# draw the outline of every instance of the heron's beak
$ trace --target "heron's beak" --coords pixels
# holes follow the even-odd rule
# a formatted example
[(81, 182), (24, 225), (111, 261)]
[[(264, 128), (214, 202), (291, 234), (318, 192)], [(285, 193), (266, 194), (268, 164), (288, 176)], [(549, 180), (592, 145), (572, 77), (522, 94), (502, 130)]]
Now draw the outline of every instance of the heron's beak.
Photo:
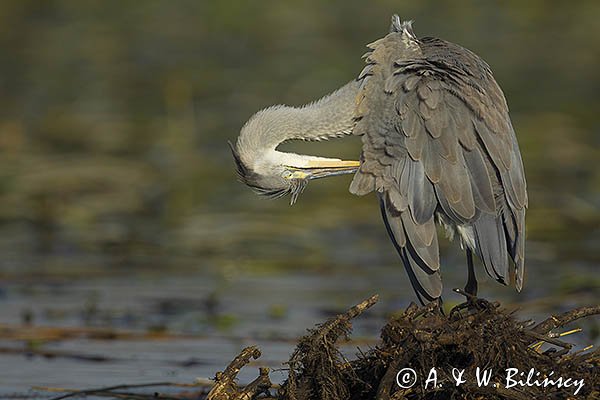
[(292, 178), (307, 179), (316, 179), (347, 174), (352, 174), (356, 172), (360, 165), (360, 161), (329, 160), (319, 160), (317, 161), (310, 161), (307, 166), (302, 168), (290, 167), (292, 174)]
[(308, 162), (308, 168), (357, 168), (361, 165), (359, 161), (331, 160), (312, 160)]
[(311, 168), (309, 175), (309, 179), (316, 179), (334, 176), (348, 174), (353, 174), (357, 171), (360, 164), (359, 162), (352, 162), (356, 164), (351, 165), (336, 167), (321, 167)]

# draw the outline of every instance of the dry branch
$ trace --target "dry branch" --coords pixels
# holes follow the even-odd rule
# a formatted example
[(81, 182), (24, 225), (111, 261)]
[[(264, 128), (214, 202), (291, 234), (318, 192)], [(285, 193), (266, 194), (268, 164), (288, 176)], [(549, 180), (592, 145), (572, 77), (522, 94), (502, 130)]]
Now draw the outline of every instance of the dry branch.
[(547, 319), (534, 327), (532, 330), (537, 333), (547, 333), (552, 330), (566, 325), (576, 320), (586, 317), (600, 314), (600, 305), (597, 306), (577, 308), (563, 313), (557, 316), (551, 316)]

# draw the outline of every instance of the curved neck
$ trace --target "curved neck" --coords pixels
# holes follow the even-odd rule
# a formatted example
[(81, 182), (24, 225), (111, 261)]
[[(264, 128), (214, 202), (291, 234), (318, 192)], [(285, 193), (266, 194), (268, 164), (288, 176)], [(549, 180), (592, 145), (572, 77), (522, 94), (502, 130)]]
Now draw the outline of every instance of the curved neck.
[(250, 162), (259, 158), (266, 152), (273, 151), (281, 143), (290, 140), (306, 140), (310, 141), (321, 140), (350, 134), (355, 124), (354, 115), (355, 117), (356, 99), (359, 88), (359, 82), (352, 81), (336, 91), (314, 102), (301, 107), (278, 106), (270, 107), (255, 114), (242, 129), (236, 146), (242, 159)]
[(285, 134), (285, 140), (306, 140), (310, 141), (327, 139), (344, 135), (350, 134), (355, 124), (354, 118), (356, 114), (356, 102), (359, 86), (359, 82), (353, 81), (334, 92), (314, 102), (299, 108), (290, 108), (295, 124), (284, 130)]

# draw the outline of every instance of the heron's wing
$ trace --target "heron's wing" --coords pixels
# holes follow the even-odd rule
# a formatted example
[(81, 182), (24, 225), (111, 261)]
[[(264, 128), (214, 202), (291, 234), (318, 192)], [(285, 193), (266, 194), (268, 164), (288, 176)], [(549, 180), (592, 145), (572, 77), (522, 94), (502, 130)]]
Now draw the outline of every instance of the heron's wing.
[(466, 226), (473, 236), (473, 246), (490, 274), (503, 283), (508, 275), (508, 253), (514, 261), (517, 269), (517, 288), (522, 285), (524, 241), (524, 216), (527, 199), (523, 169), (518, 147), (504, 98), (487, 65), (472, 53), (455, 45), (434, 39), (420, 43), (420, 57), (411, 61), (399, 60), (398, 55), (406, 45), (401, 33), (393, 33), (370, 45), (373, 51), (367, 54), (367, 66), (359, 78), (363, 85), (357, 111), (359, 120), (353, 132), (363, 136), (362, 164), (353, 181), (350, 190), (357, 195), (375, 190), (381, 193), (382, 211), (388, 231), (398, 250), (417, 292), (429, 299), (440, 297), (439, 253), (434, 218), (436, 211), (450, 224)]

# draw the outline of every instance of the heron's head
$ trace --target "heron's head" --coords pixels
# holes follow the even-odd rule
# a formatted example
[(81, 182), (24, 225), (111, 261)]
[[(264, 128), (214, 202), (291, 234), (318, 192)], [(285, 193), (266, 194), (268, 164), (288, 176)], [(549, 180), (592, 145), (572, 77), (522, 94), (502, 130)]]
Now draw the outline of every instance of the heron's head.
[[(302, 126), (296, 126), (297, 122), (294, 114), (297, 110), (290, 107), (276, 106), (261, 111), (254, 115), (244, 126), (237, 141), (236, 145), (229, 143), (235, 160), (239, 179), (259, 194), (274, 198), (278, 198), (288, 194), (292, 205), (306, 186), (309, 180), (357, 172), (359, 161), (345, 161), (334, 158), (326, 158), (278, 151), (277, 146), (285, 141), (294, 140), (321, 140), (329, 137), (306, 138), (302, 136)], [(332, 134), (331, 137), (338, 137), (342, 134)]]

